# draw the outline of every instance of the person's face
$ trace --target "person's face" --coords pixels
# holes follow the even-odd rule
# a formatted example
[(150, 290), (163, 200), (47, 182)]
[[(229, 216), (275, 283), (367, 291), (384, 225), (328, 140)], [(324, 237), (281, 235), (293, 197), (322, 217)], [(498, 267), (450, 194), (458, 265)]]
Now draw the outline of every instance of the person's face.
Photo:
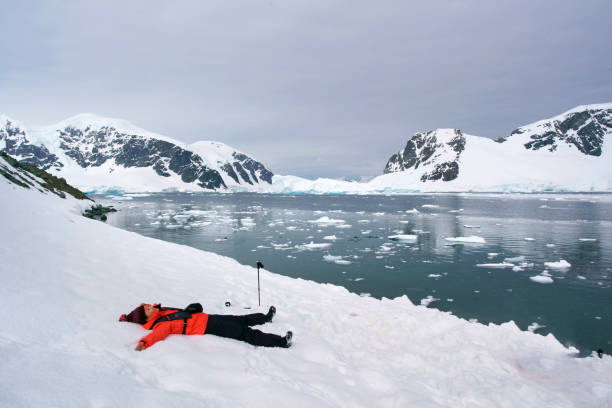
[(150, 319), (153, 314), (155, 309), (154, 308), (153, 306), (148, 304), (144, 304), (144, 311), (148, 321), (148, 319)]

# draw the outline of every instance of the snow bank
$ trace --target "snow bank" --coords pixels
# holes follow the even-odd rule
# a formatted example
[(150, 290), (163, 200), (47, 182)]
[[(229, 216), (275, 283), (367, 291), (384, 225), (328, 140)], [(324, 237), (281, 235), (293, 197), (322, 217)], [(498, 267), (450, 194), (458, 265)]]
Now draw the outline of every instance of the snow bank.
[[(612, 405), (612, 357), (577, 359), (551, 335), (546, 337), (520, 330), (513, 322), (487, 326), (411, 303), (406, 297), (380, 300), (347, 292), (344, 288), (276, 275), (266, 270), (261, 271), (261, 307), (257, 307), (257, 270), (229, 258), (123, 231), (80, 216), (77, 203), (13, 187), (0, 179), (0, 213), (3, 217), (0, 232), (0, 296), (2, 300), (0, 340), (0, 406), (51, 406), (72, 407), (95, 406), (265, 407), (289, 405), (293, 407), (456, 407), (479, 406), (539, 407), (548, 406), (600, 407)], [(145, 332), (140, 326), (116, 321), (118, 316), (143, 301), (157, 301), (169, 306), (183, 306), (198, 300), (209, 313), (241, 313), (267, 310), (272, 303), (279, 309), (274, 321), (262, 327), (265, 331), (280, 333), (294, 330), (294, 346), (289, 349), (265, 349), (213, 336), (173, 336), (140, 353), (132, 349)]]

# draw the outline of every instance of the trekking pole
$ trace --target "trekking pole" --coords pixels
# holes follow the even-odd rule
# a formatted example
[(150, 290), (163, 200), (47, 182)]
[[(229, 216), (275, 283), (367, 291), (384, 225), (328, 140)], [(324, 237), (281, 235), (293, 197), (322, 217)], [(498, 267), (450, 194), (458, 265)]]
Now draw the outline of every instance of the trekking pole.
[(260, 276), (259, 272), (260, 268), (264, 268), (264, 266), (261, 261), (257, 261), (257, 269), (258, 275), (257, 273), (258, 279), (258, 300), (259, 306), (261, 306), (260, 295)]

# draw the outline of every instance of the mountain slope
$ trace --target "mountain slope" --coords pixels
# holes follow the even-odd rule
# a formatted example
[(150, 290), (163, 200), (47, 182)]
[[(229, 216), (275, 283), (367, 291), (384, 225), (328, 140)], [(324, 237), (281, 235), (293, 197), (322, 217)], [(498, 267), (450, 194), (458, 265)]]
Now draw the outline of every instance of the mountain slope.
[(272, 173), (260, 163), (244, 154), (218, 142), (200, 142), (189, 146), (170, 138), (153, 133), (137, 127), (124, 120), (104, 118), (89, 114), (81, 114), (65, 120), (55, 125), (29, 128), (5, 116), (0, 116), (0, 148), (20, 160), (30, 162), (41, 168), (70, 179), (76, 185), (91, 191), (119, 190), (132, 191), (160, 191), (166, 189), (189, 190), (259, 190), (263, 185), (271, 183)]

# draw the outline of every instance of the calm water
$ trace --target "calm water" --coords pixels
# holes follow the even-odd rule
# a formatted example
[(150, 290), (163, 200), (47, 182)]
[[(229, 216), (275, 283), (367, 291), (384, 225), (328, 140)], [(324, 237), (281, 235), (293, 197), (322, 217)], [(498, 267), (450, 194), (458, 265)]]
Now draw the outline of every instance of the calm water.
[[(514, 320), (519, 327), (545, 334), (552, 332), (563, 344), (576, 346), (585, 355), (598, 348), (612, 351), (612, 195), (467, 195), (345, 196), (168, 193), (133, 197), (95, 196), (97, 201), (121, 210), (109, 217), (109, 224), (145, 235), (226, 255), (253, 266), (260, 259), (267, 269), (275, 273), (341, 285), (353, 292), (367, 296), (392, 298), (406, 294), (414, 304), (422, 303), (470, 320), (498, 323)], [(486, 243), (458, 243), (445, 238), (480, 236)], [(544, 262), (557, 262), (564, 259), (572, 265), (568, 270), (546, 267)], [(505, 260), (521, 269), (476, 266), (484, 264), (500, 264)], [(399, 234), (417, 235), (415, 240), (395, 241), (387, 237)], [(553, 283), (541, 283), (530, 279), (535, 278)]]

